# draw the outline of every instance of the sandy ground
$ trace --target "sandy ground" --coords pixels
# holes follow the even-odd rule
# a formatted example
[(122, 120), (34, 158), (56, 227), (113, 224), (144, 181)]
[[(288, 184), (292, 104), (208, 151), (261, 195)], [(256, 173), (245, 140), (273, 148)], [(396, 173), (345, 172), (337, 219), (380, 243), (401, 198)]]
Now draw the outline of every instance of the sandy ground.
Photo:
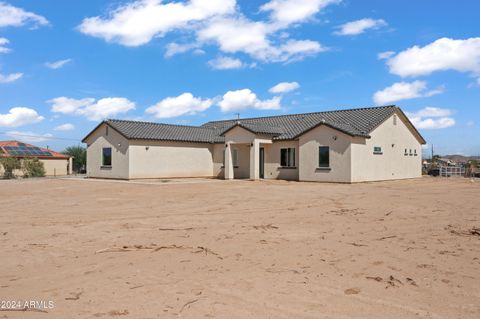
[(480, 236), (469, 234), (471, 227), (480, 227), (480, 183), (462, 179), (444, 179), (425, 178), (417, 180), (348, 185), (286, 182), (209, 181), (131, 183), (75, 180), (0, 181), (0, 300), (53, 301), (55, 307), (44, 312), (0, 312), (0, 318), (356, 318), (480, 318)]

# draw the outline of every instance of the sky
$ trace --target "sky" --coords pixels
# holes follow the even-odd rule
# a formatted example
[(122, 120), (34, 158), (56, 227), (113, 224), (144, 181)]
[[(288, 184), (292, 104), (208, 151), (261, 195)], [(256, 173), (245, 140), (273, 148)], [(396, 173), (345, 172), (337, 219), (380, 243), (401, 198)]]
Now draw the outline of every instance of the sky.
[(398, 105), (407, 115), (437, 154), (480, 155), (480, 2), (471, 0), (446, 1), (430, 0), (383, 1), (379, 0), (203, 0), (159, 0), (0, 1), (0, 140), (19, 140), (60, 151), (71, 145), (77, 145), (101, 120), (109, 118), (136, 120), (185, 125), (199, 125), (211, 120), (292, 114), (384, 105)]

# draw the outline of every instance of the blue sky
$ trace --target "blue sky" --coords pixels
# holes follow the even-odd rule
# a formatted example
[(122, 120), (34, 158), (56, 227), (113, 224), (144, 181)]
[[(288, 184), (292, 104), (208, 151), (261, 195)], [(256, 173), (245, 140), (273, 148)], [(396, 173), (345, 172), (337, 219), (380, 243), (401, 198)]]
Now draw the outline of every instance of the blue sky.
[(396, 104), (406, 112), (427, 140), (440, 153), (480, 154), (480, 22), (478, 18), (480, 3), (468, 0), (452, 2), (431, 0), (416, 1), (330, 0), (266, 0), (262, 1), (218, 0), (166, 1), (154, 0), (132, 1), (104, 0), (64, 1), (22, 1), (0, 2), (0, 140), (16, 139), (59, 150), (77, 143), (104, 118), (133, 119), (177, 124), (198, 125), (208, 121), (235, 117), (238, 112), (242, 117), (263, 116)]

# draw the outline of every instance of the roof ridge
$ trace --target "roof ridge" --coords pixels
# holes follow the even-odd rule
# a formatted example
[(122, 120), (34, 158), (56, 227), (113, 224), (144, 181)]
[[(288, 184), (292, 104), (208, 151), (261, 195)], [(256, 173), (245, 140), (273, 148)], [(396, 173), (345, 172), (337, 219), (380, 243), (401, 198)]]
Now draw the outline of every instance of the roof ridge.
[(173, 124), (164, 123), (154, 122), (144, 121), (130, 120), (112, 119), (108, 119), (104, 122), (125, 122), (141, 124), (149, 124), (161, 126), (183, 127), (190, 128), (206, 129), (211, 130), (210, 128), (205, 128), (207, 127), (189, 125)]
[[(337, 110), (323, 111), (311, 112), (303, 113), (285, 114), (281, 115), (265, 116), (257, 117), (243, 118), (239, 120), (253, 120), (255, 119), (274, 118), (293, 116), (306, 115), (318, 114), (327, 113), (334, 113), (350, 111), (363, 110), (381, 109), (399, 107), (396, 105), (386, 105), (384, 106), (365, 107), (357, 108), (343, 109)], [(230, 121), (234, 121), (237, 119), (227, 119), (225, 120), (220, 120), (210, 121), (203, 124), (201, 125), (204, 125), (210, 123), (225, 122)]]

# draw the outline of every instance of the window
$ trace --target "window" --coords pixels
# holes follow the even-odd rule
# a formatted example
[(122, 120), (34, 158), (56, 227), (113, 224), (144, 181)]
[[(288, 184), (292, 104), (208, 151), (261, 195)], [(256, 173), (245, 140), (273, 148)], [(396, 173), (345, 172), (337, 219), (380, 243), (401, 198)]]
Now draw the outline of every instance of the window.
[(382, 149), (381, 147), (375, 146), (374, 149), (373, 153), (377, 155), (379, 155), (383, 154)]
[(281, 166), (284, 167), (295, 167), (295, 148), (285, 148), (281, 149)]
[(110, 148), (103, 148), (102, 151), (102, 166), (112, 166), (112, 149)]
[(232, 149), (232, 159), (233, 165), (234, 167), (238, 167), (238, 150), (236, 149)]
[(413, 156), (412, 149), (409, 150), (409, 155), (412, 156)]
[[(238, 150), (236, 149), (232, 149), (232, 159), (233, 165), (234, 167), (238, 167)], [(225, 166), (225, 159), (226, 151), (228, 150), (224, 150), (223, 155), (223, 166)]]
[(414, 149), (414, 156), (417, 156), (417, 151), (418, 150)]
[(320, 146), (319, 149), (319, 168), (329, 168), (330, 166), (330, 154), (329, 147), (327, 146)]
[(404, 155), (407, 156), (408, 156), (408, 150), (406, 148), (405, 151)]

